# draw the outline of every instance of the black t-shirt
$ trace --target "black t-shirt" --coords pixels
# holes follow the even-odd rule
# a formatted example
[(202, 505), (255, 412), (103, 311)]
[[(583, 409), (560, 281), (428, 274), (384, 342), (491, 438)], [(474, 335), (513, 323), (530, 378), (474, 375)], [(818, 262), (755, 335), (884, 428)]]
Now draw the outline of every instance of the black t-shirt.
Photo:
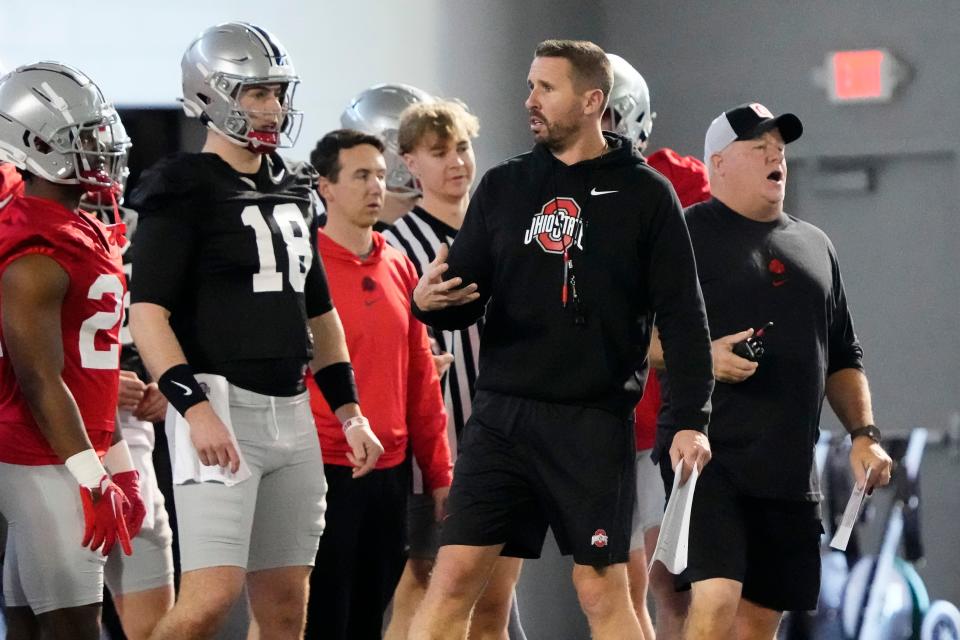
[[(713, 340), (751, 328), (758, 328), (770, 321), (776, 323), (765, 335), (765, 353), (755, 374), (740, 384), (715, 383), (709, 436), (714, 454), (711, 464), (720, 466), (746, 495), (786, 499), (818, 499), (819, 492), (813, 460), (827, 375), (844, 368), (861, 368), (862, 351), (856, 336), (847, 303), (835, 250), (829, 239), (820, 229), (786, 214), (771, 223), (755, 222), (733, 211), (717, 199), (691, 206), (685, 211)], [(658, 450), (668, 446), (674, 425), (668, 375), (662, 377), (664, 401), (658, 421)]]
[(121, 348), (120, 369), (135, 372), (142, 381), (146, 382), (151, 380), (130, 333), (129, 324), (129, 311), (130, 297), (129, 288), (132, 281), (132, 244), (133, 234), (137, 224), (137, 214), (129, 210), (122, 220), (126, 224), (127, 244), (121, 249), (123, 260), (123, 265), (128, 284), (128, 290), (124, 302), (124, 314), (120, 334)]
[(145, 172), (128, 201), (141, 214), (133, 256), (132, 303), (150, 302), (171, 311), (170, 323), (194, 371), (224, 375), (233, 384), (264, 394), (286, 396), (302, 392), (304, 367), (312, 355), (312, 342), (305, 322), (332, 309), (326, 278), (317, 252), (316, 173), (308, 164), (287, 163), (277, 154), (266, 155), (257, 174), (239, 174), (217, 155), (177, 153), (162, 160)]

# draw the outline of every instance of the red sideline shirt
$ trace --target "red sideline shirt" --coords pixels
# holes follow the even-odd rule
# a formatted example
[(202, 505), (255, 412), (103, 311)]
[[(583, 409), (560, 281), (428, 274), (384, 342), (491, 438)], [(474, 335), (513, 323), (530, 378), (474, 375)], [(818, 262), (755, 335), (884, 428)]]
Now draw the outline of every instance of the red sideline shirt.
[(22, 178), (14, 165), (7, 163), (0, 163), (0, 210), (16, 196), (22, 196), (24, 193), (24, 188)]
[[(452, 480), (452, 466), (447, 434), (447, 421), (438, 377), (433, 361), (425, 327), (411, 314), (410, 299), (418, 278), (413, 264), (399, 251), (388, 245), (379, 233), (373, 233), (373, 251), (363, 260), (320, 231), (318, 246), (326, 271), (332, 299), (343, 325), (349, 354), (355, 371), (361, 408), (385, 449), (376, 465), (377, 469), (391, 468), (404, 462), (409, 439), (428, 490), (448, 486)], [(349, 450), (340, 423), (319, 391), (310, 374), (306, 378), (319, 435), (324, 463), (351, 466), (346, 454)]]
[[(94, 449), (102, 456), (109, 447), (114, 429), (118, 394), (120, 342), (119, 337), (126, 286), (121, 257), (122, 230), (104, 225), (92, 215), (71, 211), (52, 201), (30, 197), (15, 197), (0, 213), (0, 276), (11, 262), (28, 254), (43, 254), (55, 260), (69, 276), (70, 284), (62, 304), (61, 318), (64, 358), (62, 379), (73, 396)], [(0, 328), (0, 462), (24, 465), (63, 464), (43, 436), (17, 383)]]
[[(685, 208), (693, 204), (707, 200), (711, 197), (706, 167), (700, 160), (691, 156), (681, 156), (671, 149), (664, 148), (647, 157), (648, 164), (668, 178), (678, 195), (681, 205)], [(635, 430), (637, 451), (652, 449), (655, 440), (656, 422), (661, 402), (659, 382), (655, 370), (650, 369), (643, 396), (637, 406), (635, 414)]]

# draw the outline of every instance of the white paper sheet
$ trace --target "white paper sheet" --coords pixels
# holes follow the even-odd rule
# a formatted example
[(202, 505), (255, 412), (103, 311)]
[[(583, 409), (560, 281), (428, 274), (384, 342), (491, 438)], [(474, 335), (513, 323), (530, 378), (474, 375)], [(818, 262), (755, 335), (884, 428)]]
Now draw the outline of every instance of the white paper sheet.
[[(239, 468), (236, 473), (230, 471), (229, 467), (210, 466), (202, 464), (190, 437), (190, 427), (187, 421), (169, 404), (166, 417), (165, 428), (169, 443), (174, 485), (189, 482), (219, 482), (229, 486), (237, 484), (249, 478), (252, 474), (242, 455)], [(230, 418), (229, 397), (229, 384), (224, 376), (202, 374), (194, 374), (198, 382), (206, 388), (207, 397), (215, 413), (228, 429), (232, 441), (238, 453), (240, 453)]]
[(699, 476), (699, 469), (694, 466), (687, 482), (680, 487), (682, 461), (674, 468), (674, 481), (671, 493), (662, 522), (655, 552), (652, 557), (651, 566), (659, 559), (671, 574), (678, 574), (687, 568), (688, 557), (690, 520), (695, 487)]
[(855, 485), (848, 500), (839, 526), (833, 538), (830, 543), (830, 547), (842, 551), (846, 550), (853, 529), (856, 523), (861, 506), (864, 501), (866, 481), (869, 480), (871, 469), (868, 469), (863, 487)]

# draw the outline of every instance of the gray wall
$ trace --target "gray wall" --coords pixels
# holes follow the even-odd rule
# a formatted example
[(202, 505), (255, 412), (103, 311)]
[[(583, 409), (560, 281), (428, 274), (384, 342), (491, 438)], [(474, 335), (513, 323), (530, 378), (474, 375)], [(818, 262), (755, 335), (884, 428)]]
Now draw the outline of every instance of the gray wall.
[[(909, 2), (857, 0), (832, 1), (744, 0), (735, 3), (688, 0), (655, 3), (600, 0), (604, 18), (603, 47), (631, 59), (648, 81), (656, 113), (652, 146), (672, 146), (700, 157), (705, 126), (723, 109), (749, 100), (759, 100), (776, 112), (789, 109), (801, 116), (808, 128), (805, 136), (789, 149), (792, 156), (894, 154), (903, 151), (954, 150), (958, 144), (958, 128), (951, 125), (954, 104), (960, 93), (960, 75), (952, 72), (960, 56), (960, 4), (954, 0)], [(826, 53), (837, 49), (887, 47), (912, 66), (913, 78), (892, 105), (833, 107), (811, 80), (813, 70), (823, 65)]]
[(583, 20), (581, 3), (572, 2), (513, 2), (506, 0), (471, 1), (467, 0), (453, 0), (443, 3), (446, 17), (436, 21), (441, 56), (438, 71), (443, 94), (463, 99), (481, 120), (481, 134), (476, 143), (478, 167), (481, 172), (506, 158), (529, 150), (532, 144), (524, 102), (527, 96), (526, 78), (536, 45), (542, 40), (559, 37), (580, 38), (601, 41), (602, 32), (600, 20)]

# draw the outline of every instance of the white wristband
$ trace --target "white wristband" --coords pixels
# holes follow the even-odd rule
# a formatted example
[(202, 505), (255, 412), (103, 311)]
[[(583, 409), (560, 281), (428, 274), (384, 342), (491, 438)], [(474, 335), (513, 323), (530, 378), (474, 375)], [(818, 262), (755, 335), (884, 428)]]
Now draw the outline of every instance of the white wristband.
[(96, 453), (93, 449), (86, 449), (70, 457), (64, 462), (67, 468), (81, 486), (94, 490), (99, 488), (101, 479), (106, 475), (106, 471)]
[(356, 427), (362, 427), (364, 426), (369, 428), (369, 421), (365, 417), (361, 415), (362, 416), (354, 416), (348, 419), (342, 423), (342, 428), (345, 434), (349, 429)]
[(103, 464), (111, 475), (136, 470), (126, 441), (122, 440), (112, 445), (103, 459)]

